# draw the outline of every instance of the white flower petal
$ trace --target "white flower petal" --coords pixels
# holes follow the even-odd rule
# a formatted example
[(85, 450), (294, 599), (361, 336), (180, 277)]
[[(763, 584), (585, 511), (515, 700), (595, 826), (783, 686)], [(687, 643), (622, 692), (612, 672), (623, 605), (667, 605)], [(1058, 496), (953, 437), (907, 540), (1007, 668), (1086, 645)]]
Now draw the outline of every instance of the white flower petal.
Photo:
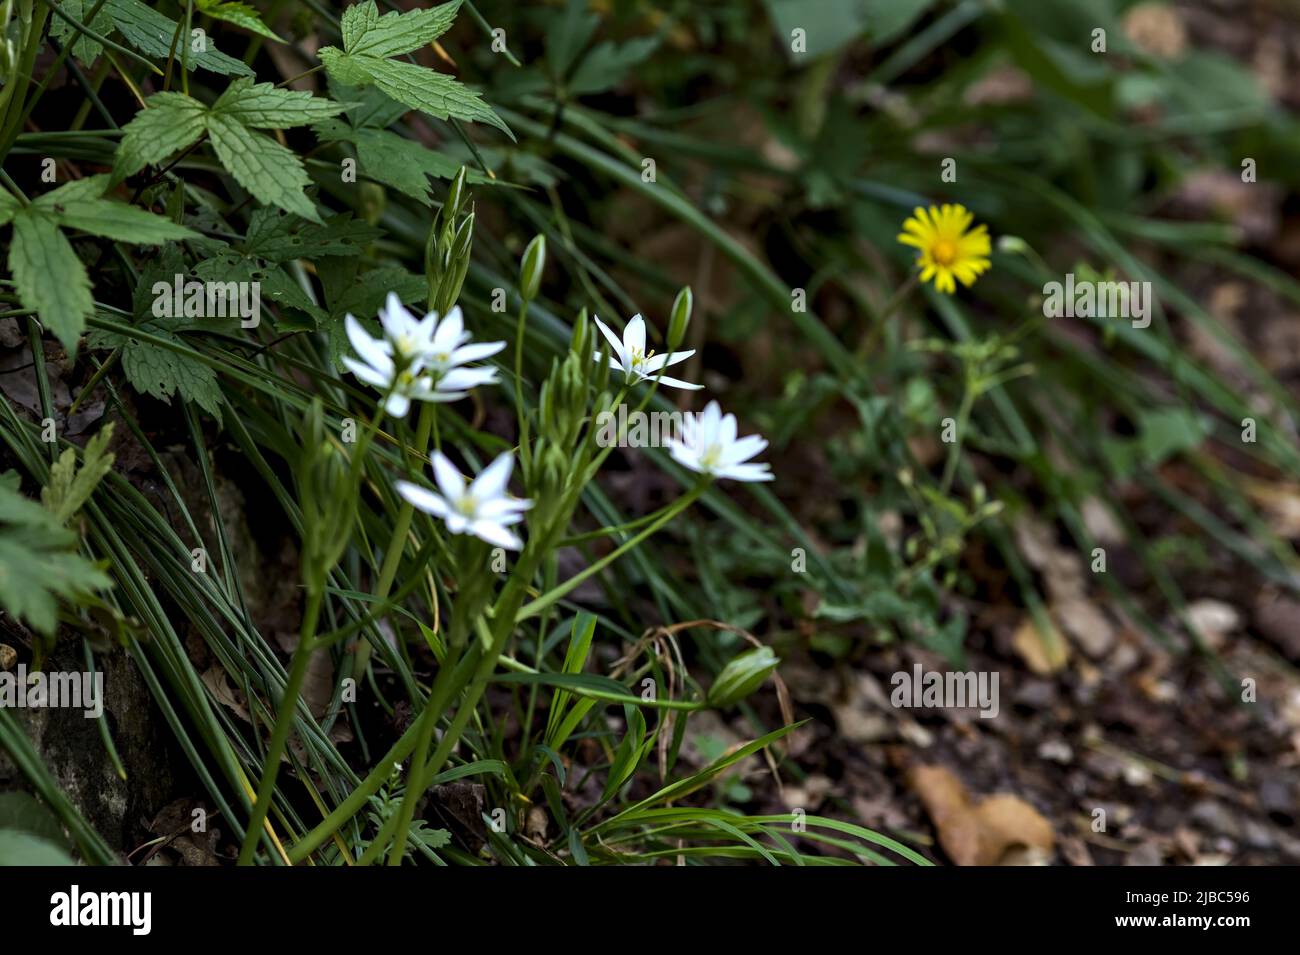
[(644, 355), (646, 348), (646, 324), (641, 314), (633, 316), (625, 328), (623, 336), (623, 345), (627, 355), (638, 354)]
[(348, 338), (353, 348), (361, 359), (369, 365), (381, 368), (386, 366), (391, 367), (392, 363), (385, 351), (380, 347), (380, 342), (369, 335), (357, 319), (348, 313), (345, 317), (345, 330)]
[(416, 330), (417, 322), (413, 315), (404, 307), (396, 293), (390, 291), (386, 298), (385, 307), (380, 310), (379, 317), (382, 326), (387, 337), (393, 341), (405, 337), (411, 337)]
[(405, 417), (409, 410), (410, 406), (410, 400), (404, 393), (396, 392), (389, 396), (385, 405), (385, 410), (390, 416), (400, 419)]
[(704, 386), (700, 384), (691, 383), (677, 378), (655, 375), (657, 376), (651, 376), (646, 380), (652, 380), (656, 381), (661, 385), (687, 390), (701, 390)]
[(358, 379), (371, 386), (382, 390), (386, 390), (391, 380), (390, 376), (362, 362), (347, 356), (342, 356), (342, 362)]
[(744, 437), (725, 447), (722, 456), (722, 466), (729, 467), (740, 464), (750, 459), (765, 449), (768, 444), (767, 440), (758, 434)]
[[(625, 361), (625, 350), (622, 342), (597, 316), (592, 317), (604, 336), (611, 346), (611, 357), (617, 357), (617, 364), (619, 368), (624, 367)], [(599, 356), (599, 350), (595, 353)]]
[(505, 496), (509, 480), (513, 467), (513, 454), (507, 450), (493, 460), (473, 481), (468, 492), (476, 501), (484, 502)]
[(736, 441), (738, 430), (737, 421), (734, 414), (727, 414), (722, 417), (719, 428), (716, 441), (725, 447), (729, 446)]
[(491, 544), (515, 551), (522, 549), (523, 541), (500, 524), (489, 520), (476, 520), (469, 525), (470, 533)]
[(457, 368), (448, 372), (438, 379), (437, 385), (438, 391), (462, 391), (482, 385), (494, 383), (498, 380), (496, 369), (492, 368)]
[(450, 353), (448, 363), (452, 366), (461, 365), (491, 357), (506, 348), (507, 343), (503, 341), (471, 344), (459, 347)]
[(662, 368), (678, 363), (690, 357), (695, 353), (694, 349), (681, 352), (675, 352), (656, 355), (645, 360), (642, 364), (642, 369), (649, 374), (656, 372)]
[(432, 458), (432, 472), (436, 483), (443, 496), (451, 503), (463, 497), (465, 490), (465, 479), (452, 462), (440, 451), (435, 451)]
[(768, 464), (742, 464), (720, 469), (716, 473), (717, 477), (749, 482), (770, 481), (775, 476), (770, 472)]
[(400, 480), (395, 482), (395, 488), (399, 494), (416, 508), (424, 512), (443, 518), (450, 514), (452, 509), (446, 500), (441, 496), (425, 488), (410, 482)]
[(524, 518), (522, 512), (532, 507), (532, 500), (502, 497), (482, 502), (477, 509), (476, 514), (484, 519), (494, 520), (504, 524), (516, 523)]
[(435, 333), (432, 338), (432, 347), (434, 351), (450, 353), (457, 348), (465, 338), (463, 316), (461, 310), (458, 306), (451, 309), (439, 322)]

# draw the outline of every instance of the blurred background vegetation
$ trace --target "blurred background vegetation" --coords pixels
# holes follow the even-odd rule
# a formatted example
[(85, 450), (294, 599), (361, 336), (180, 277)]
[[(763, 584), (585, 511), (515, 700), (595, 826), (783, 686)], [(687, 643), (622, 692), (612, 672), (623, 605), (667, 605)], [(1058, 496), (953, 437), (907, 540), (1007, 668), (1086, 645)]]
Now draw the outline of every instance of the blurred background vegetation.
[[(259, 392), (246, 378), (259, 369), (329, 392), (343, 306), (368, 315), (379, 304), (343, 294), (363, 268), (417, 289), (428, 219), (459, 166), (470, 167), (476, 215), (474, 258), (461, 303), (480, 338), (511, 338), (515, 319), (490, 308), (493, 289), (511, 288), (525, 243), (544, 233), (551, 261), (529, 326), (524, 379), (540, 383), (581, 309), (621, 320), (641, 311), (661, 330), (679, 287), (695, 290), (688, 377), (771, 441), (774, 484), (714, 487), (686, 517), (573, 594), (564, 609), (598, 614), (597, 673), (632, 651), (705, 683), (753, 637), (777, 650), (788, 701), (769, 689), (729, 713), (693, 715), (680, 759), (698, 769), (797, 716), (777, 775), (756, 755), (737, 763), (694, 797), (712, 820), (777, 818), (796, 809), (870, 827), (943, 862), (1295, 862), (1300, 751), (1300, 449), (1296, 428), (1300, 351), (1300, 126), (1296, 119), (1300, 10), (1284, 3), (1087, 0), (782, 0), (494, 2), (466, 3), (452, 32), (413, 58), (478, 88), (514, 134), (397, 111), (387, 135), (351, 111), (344, 126), (287, 132), (326, 204), (380, 230), (334, 252), (328, 269), (260, 263), (329, 299), (319, 308), (288, 292), (273, 298), (274, 323), (255, 354), (215, 336), (184, 335), (216, 371), (210, 405), (130, 394), (108, 373), (98, 407), (126, 420), (135, 452), (118, 451), (118, 496), (95, 504), (90, 550), (116, 560), (120, 611), (153, 634), (130, 651), (145, 680), (134, 710), (171, 755), (157, 787), (120, 782), (128, 812), (86, 809), (116, 848), (157, 847), (197, 801), (231, 815), (242, 773), (257, 760), (247, 720), (261, 672), (294, 628), (292, 508), (271, 464), (299, 395)], [(338, 697), (357, 655), (339, 647), (318, 687), (322, 720), (297, 755), (327, 781), (281, 797), (282, 823), (345, 792), (410, 716), (403, 696), (433, 661), (386, 647), (375, 632), (376, 670), (363, 674), (385, 702), (383, 720), (354, 713)], [(87, 86), (121, 123), (137, 108), (120, 70), (157, 89), (157, 79), (105, 61), (90, 75), (62, 67), (4, 165), (25, 186), (48, 154), (92, 172), (113, 162), (110, 124), (82, 112)], [(540, 844), (571, 860), (609, 851), (585, 832), (583, 782), (548, 804), (552, 827), (520, 810), (513, 840), (478, 838), (483, 807), (513, 803), (521, 765), (463, 789), (439, 786), (428, 818), (453, 832), (458, 861), (552, 858)], [(953, 297), (908, 285), (915, 255), (895, 238), (915, 206), (961, 202), (995, 237), (992, 270)], [(337, 41), (337, 4), (255, 3), (284, 43), (204, 19), (221, 48), (276, 83), (313, 69), (318, 48)], [(584, 495), (592, 529), (649, 514), (680, 492), (663, 452), (620, 451)], [(1001, 674), (1001, 716), (889, 707), (889, 677), (917, 663)], [(1043, 285), (1066, 274), (1152, 283), (1155, 307), (1149, 328), (1107, 318), (1044, 318)], [(79, 393), (115, 342), (106, 340), (94, 362), (71, 365), (47, 346), (50, 375), (0, 375), (10, 405), (35, 411)], [(94, 776), (26, 741), (0, 723), (10, 755), (49, 802), (60, 786), (93, 803)], [(171, 171), (203, 191), (200, 215), (215, 229), (243, 237), (250, 211), (219, 188), (220, 167), (196, 152)], [(500, 689), (467, 758), (516, 760), (527, 691)], [(744, 840), (667, 827), (623, 858), (650, 862), (697, 838), (699, 861), (761, 858)], [(514, 441), (510, 399), (467, 405), (457, 437), (489, 451)], [(604, 777), (622, 729), (592, 718), (569, 773)], [(136, 541), (185, 543), (208, 540), (222, 570), (206, 584)], [(330, 611), (337, 627), (357, 618), (366, 562), (354, 555)], [(130, 315), (130, 268), (105, 258), (95, 295)], [(529, 663), (563, 660), (572, 616), (551, 622)], [(601, 541), (579, 543), (559, 562), (561, 579), (607, 552)], [(976, 849), (943, 828), (955, 804), (984, 835)], [(32, 363), (30, 342), (12, 334), (7, 369)], [(225, 842), (192, 839), (197, 860), (226, 860)], [(815, 854), (866, 859), (859, 846), (822, 842)], [(360, 187), (338, 182), (338, 162), (359, 156)], [(164, 177), (140, 195), (163, 206), (173, 183)], [(323, 73), (290, 84), (326, 92)], [(942, 440), (945, 418), (959, 422), (957, 443)]]

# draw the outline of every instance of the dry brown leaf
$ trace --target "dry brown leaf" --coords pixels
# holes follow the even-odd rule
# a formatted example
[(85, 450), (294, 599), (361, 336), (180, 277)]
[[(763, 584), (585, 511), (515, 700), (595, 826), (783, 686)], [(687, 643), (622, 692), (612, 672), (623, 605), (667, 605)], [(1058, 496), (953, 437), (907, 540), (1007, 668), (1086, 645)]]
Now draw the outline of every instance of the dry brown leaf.
[(243, 698), (242, 694), (238, 694), (228, 681), (226, 671), (218, 666), (214, 665), (201, 674), (200, 679), (218, 702), (229, 708), (244, 721), (251, 723), (251, 719)]
[(1037, 863), (1051, 857), (1056, 837), (1051, 826), (1039, 812), (1019, 797), (1009, 794), (995, 794), (977, 802), (972, 800), (964, 785), (948, 770), (941, 766), (917, 766), (909, 773), (909, 781), (920, 797), (937, 831), (940, 845), (956, 865), (995, 865), (1030, 859)]
[(1046, 634), (1040, 633), (1032, 616), (1027, 616), (1013, 633), (1012, 646), (1033, 673), (1040, 676), (1048, 676), (1059, 672), (1069, 660), (1069, 646), (1055, 626), (1050, 626)]

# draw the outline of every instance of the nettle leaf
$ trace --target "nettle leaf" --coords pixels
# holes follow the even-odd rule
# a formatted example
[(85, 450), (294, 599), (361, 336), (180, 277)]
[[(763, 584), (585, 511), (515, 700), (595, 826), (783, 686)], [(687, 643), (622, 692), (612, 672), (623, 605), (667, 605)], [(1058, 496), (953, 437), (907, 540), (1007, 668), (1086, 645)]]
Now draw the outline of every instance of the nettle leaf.
[(16, 198), (5, 190), (0, 189), (0, 226), (8, 224), (21, 207)]
[(46, 636), (52, 635), (57, 623), (57, 599), (74, 600), (111, 586), (111, 581), (95, 564), (76, 553), (77, 535), (64, 528), (47, 509), (19, 493), (13, 480), (0, 481), (0, 604), (6, 611)]
[[(65, 20), (59, 17), (53, 17), (50, 21), (50, 34), (66, 48), (71, 43), (73, 56), (81, 63), (89, 65), (102, 53), (102, 45), (87, 35), (78, 31)], [(114, 25), (112, 18), (106, 6), (99, 11), (92, 22), (87, 23), (86, 16), (96, 5), (96, 0), (61, 0), (59, 7), (63, 12), (102, 36), (113, 31)]]
[[(391, 290), (404, 302), (423, 301), (428, 292), (426, 277), (409, 272), (399, 267), (384, 267), (371, 270), (357, 277), (355, 260), (335, 260), (321, 262), (329, 320), (324, 326), (327, 356), (333, 367), (341, 368), (341, 357), (352, 352), (344, 328), (344, 316), (351, 313), (373, 334), (380, 334), (379, 323), (373, 318)], [(334, 276), (333, 280), (324, 280), (328, 276)]]
[(386, 58), (415, 50), (445, 32), (459, 8), (459, 0), (430, 9), (387, 14), (381, 17), (373, 0), (347, 8), (342, 19), (343, 49), (324, 47), (317, 53), (332, 79), (347, 86), (364, 87), (373, 85), (398, 102), (443, 120), (454, 118), (490, 124), (502, 130), (513, 140), (513, 133), (479, 95), (450, 77), (419, 65)]
[[(118, 30), (130, 45), (148, 56), (165, 59), (173, 54), (177, 63), (186, 62), (190, 70), (200, 67), (212, 72), (224, 75), (254, 75), (253, 70), (243, 62), (220, 52), (209, 38), (205, 38), (202, 50), (196, 51), (190, 46), (191, 38), (183, 36), (183, 26), (138, 0), (107, 0), (105, 8)], [(182, 50), (181, 43), (186, 44), (186, 51)]]
[(378, 88), (393, 99), (440, 119), (456, 118), (470, 121), (487, 123), (503, 131), (513, 140), (514, 136), (509, 128), (482, 98), (479, 94), (446, 75), (408, 62), (362, 57), (363, 67)]
[(72, 355), (94, 305), (87, 271), (60, 226), (120, 241), (137, 244), (160, 244), (167, 241), (196, 238), (198, 234), (159, 215), (101, 196), (110, 179), (101, 175), (70, 182), (35, 199), (28, 207), (17, 209), (7, 195), (0, 202), (0, 218), (14, 224), (8, 264), (23, 305), (34, 310), (45, 329), (54, 334)]
[(295, 327), (314, 328), (316, 323), (325, 317), (325, 312), (314, 303), (298, 283), (278, 265), (272, 265), (232, 252), (226, 252), (197, 263), (193, 270), (199, 279), (210, 282), (225, 282), (258, 283), (260, 299), (285, 307), (295, 309), (310, 316), (312, 321), (308, 323), (297, 322), (287, 323)]
[[(393, 132), (369, 128), (353, 129), (340, 122), (328, 127), (318, 127), (318, 134), (323, 140), (351, 142), (356, 148), (358, 171), (363, 175), (398, 190), (427, 206), (432, 204), (428, 176), (450, 181), (456, 176), (462, 165), (460, 161)], [(467, 178), (473, 182), (482, 183), (492, 181), (480, 173), (471, 173)]]
[(344, 106), (324, 98), (314, 96), (311, 92), (280, 89), (269, 83), (253, 84), (251, 79), (241, 78), (234, 81), (212, 106), (211, 113), (224, 116), (249, 127), (283, 129), (320, 121), (335, 116), (344, 111)]
[(200, 12), (219, 20), (227, 22), (272, 40), (283, 43), (285, 41), (264, 24), (255, 8), (237, 0), (197, 0), (196, 7)]
[[(184, 401), (196, 403), (221, 423), (222, 395), (215, 370), (199, 360), (165, 347), (114, 333), (97, 331), (91, 336), (90, 345), (95, 348), (107, 349), (114, 348), (120, 349), (121, 364), (128, 381), (138, 393), (147, 394), (168, 404), (178, 391)], [(152, 336), (179, 344), (183, 341), (167, 321), (151, 321), (137, 327)]]
[(133, 244), (154, 245), (169, 241), (196, 238), (198, 234), (166, 218), (124, 203), (105, 198), (101, 195), (110, 182), (107, 175), (97, 175), (69, 183), (39, 197), (31, 203), (33, 207), (61, 226)]
[(236, 121), (220, 114), (210, 114), (207, 121), (208, 135), (219, 161), (244, 188), (260, 201), (275, 205), (318, 223), (320, 218), (313, 203), (302, 190), (311, 182), (304, 166), (293, 152), (267, 136), (254, 132)]
[(125, 127), (115, 158), (113, 180), (119, 181), (147, 166), (156, 164), (198, 141), (206, 131), (207, 108), (203, 103), (182, 94), (173, 92), (160, 92), (145, 100), (146, 108), (139, 111)]
[(35, 311), (42, 326), (57, 337), (70, 354), (75, 354), (78, 339), (93, 308), (91, 284), (85, 268), (72, 246), (53, 220), (36, 210), (27, 207), (13, 216), (13, 232), (8, 262), (22, 305)]
[(314, 259), (324, 256), (356, 256), (383, 235), (382, 231), (348, 213), (333, 216), (320, 223), (307, 222), (274, 209), (259, 209), (252, 214), (242, 248), (245, 254), (274, 262), (281, 262), (306, 256)]
[(76, 449), (66, 448), (51, 468), (49, 481), (41, 493), (41, 502), (60, 525), (66, 525), (85, 503), (103, 478), (111, 469), (116, 456), (106, 450), (111, 441), (114, 425), (110, 422), (88, 442), (84, 450), (82, 467), (78, 468)]
[(449, 30), (459, 10), (462, 0), (453, 0), (435, 7), (402, 12), (392, 11), (380, 17), (374, 0), (352, 5), (345, 10), (341, 25), (345, 52), (352, 54), (366, 54), (377, 57), (388, 57), (402, 55), (426, 46)]
[(258, 199), (314, 221), (320, 221), (314, 205), (302, 190), (311, 182), (302, 161), (289, 148), (253, 130), (257, 128), (284, 128), (326, 121), (344, 111), (344, 106), (306, 92), (278, 90), (269, 84), (255, 84), (245, 77), (235, 81), (210, 108), (189, 97), (173, 93), (158, 93), (145, 102), (148, 108), (138, 113), (126, 127), (115, 161), (113, 177), (118, 181), (196, 142), (206, 132), (221, 165)]
[[(346, 119), (355, 127), (387, 128), (403, 116), (410, 108), (394, 100), (375, 87), (355, 87), (346, 85), (333, 76), (326, 76), (330, 94), (335, 101), (346, 104)], [(316, 127), (325, 126), (337, 121), (328, 120)]]

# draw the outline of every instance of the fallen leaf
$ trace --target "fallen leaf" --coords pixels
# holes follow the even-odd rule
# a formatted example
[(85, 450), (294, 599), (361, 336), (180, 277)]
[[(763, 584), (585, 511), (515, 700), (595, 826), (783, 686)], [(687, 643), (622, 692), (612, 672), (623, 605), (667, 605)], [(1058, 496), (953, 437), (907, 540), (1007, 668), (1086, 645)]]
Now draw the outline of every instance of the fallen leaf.
[(1069, 646), (1055, 626), (1050, 626), (1046, 634), (1040, 633), (1032, 616), (1027, 616), (1013, 634), (1012, 643), (1013, 647), (1033, 673), (1042, 676), (1048, 676), (1060, 671), (1069, 660)]
[(920, 797), (937, 831), (940, 844), (950, 859), (958, 865), (990, 865), (1024, 863), (1040, 864), (1051, 856), (1055, 842), (1054, 831), (1045, 818), (1027, 802), (1012, 794), (996, 794), (977, 801), (972, 800), (964, 785), (948, 770), (941, 766), (916, 766), (910, 772), (908, 780)]

